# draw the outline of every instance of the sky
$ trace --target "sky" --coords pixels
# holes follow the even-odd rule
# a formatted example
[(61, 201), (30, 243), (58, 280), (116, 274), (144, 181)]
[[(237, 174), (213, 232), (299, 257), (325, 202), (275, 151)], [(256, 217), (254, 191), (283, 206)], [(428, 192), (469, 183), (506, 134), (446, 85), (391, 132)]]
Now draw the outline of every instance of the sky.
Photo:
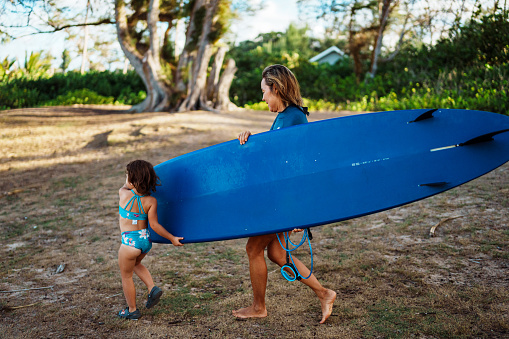
[(48, 46), (52, 46), (52, 48), (60, 50), (60, 53), (51, 53), (55, 56), (60, 55), (63, 48), (63, 43), (65, 35), (64, 33), (56, 33), (52, 35), (46, 34), (34, 35), (21, 38), (14, 40), (9, 43), (1, 45), (0, 52), (0, 61), (7, 57), (10, 59), (16, 57), (20, 60), (24, 60), (25, 54), (25, 50), (29, 56), (31, 51), (37, 52), (41, 50), (46, 50)]
[(237, 35), (236, 42), (247, 40), (251, 40), (257, 37), (261, 33), (266, 33), (274, 31), (285, 31), (291, 22), (298, 23), (299, 19), (297, 5), (295, 0), (267, 0), (263, 1), (259, 0), (251, 0), (250, 2), (254, 4), (262, 4), (261, 10), (257, 11), (255, 16), (246, 16), (239, 22), (233, 24), (232, 27), (233, 34)]
[[(232, 32), (235, 42), (254, 39), (259, 34), (274, 31), (285, 31), (291, 22), (298, 22), (298, 13), (296, 0), (249, 0), (251, 3), (261, 5), (261, 10), (257, 11), (254, 16), (244, 16), (240, 21), (236, 22), (232, 25)], [(38, 52), (42, 50), (47, 50), (51, 45), (51, 54), (55, 57), (54, 66), (59, 68), (62, 52), (65, 47), (65, 41), (66, 33), (62, 32), (52, 34), (43, 34), (33, 35), (17, 39), (9, 43), (0, 45), (0, 61), (7, 57), (11, 60), (17, 58), (22, 64), (25, 57), (25, 53)], [(79, 69), (81, 63), (80, 58), (76, 58), (72, 61), (70, 69)]]

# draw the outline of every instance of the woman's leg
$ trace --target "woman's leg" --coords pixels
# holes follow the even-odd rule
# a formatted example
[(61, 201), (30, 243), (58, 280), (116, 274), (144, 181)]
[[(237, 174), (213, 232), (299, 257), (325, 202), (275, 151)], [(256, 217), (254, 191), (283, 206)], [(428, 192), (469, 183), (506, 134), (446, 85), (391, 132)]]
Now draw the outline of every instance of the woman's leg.
[(141, 254), (141, 250), (122, 244), (121, 244), (118, 255), (118, 262), (120, 270), (122, 281), (122, 285), (124, 293), (127, 303), (129, 307), (129, 312), (134, 312), (136, 309), (136, 295), (134, 283), (132, 279), (137, 257)]
[[(324, 323), (329, 316), (331, 316), (333, 304), (336, 298), (336, 293), (332, 290), (323, 287), (313, 273), (311, 276), (307, 279), (301, 279), (300, 281), (310, 287), (318, 297), (321, 303), (322, 317), (320, 323)], [(281, 246), (277, 238), (269, 243), (267, 247), (268, 259), (282, 267), (286, 263), (286, 251)], [(298, 259), (294, 256), (292, 256), (294, 264), (302, 277), (308, 277), (311, 271)], [(279, 235), (282, 243), (284, 240), (284, 236), (282, 232)]]
[(246, 246), (246, 250), (249, 261), (250, 276), (253, 292), (253, 302), (251, 306), (233, 311), (233, 315), (240, 318), (263, 317), (267, 316), (265, 301), (265, 295), (267, 283), (267, 268), (264, 256), (264, 251), (266, 247), (271, 241), (275, 239), (275, 234), (274, 234), (251, 237), (249, 238)]

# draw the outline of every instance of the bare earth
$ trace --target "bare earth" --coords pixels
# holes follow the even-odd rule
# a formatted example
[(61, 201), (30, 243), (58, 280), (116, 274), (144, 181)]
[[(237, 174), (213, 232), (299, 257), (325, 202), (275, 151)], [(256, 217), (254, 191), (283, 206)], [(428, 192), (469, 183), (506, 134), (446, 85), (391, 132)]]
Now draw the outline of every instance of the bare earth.
[[(83, 106), (0, 111), (0, 222), (2, 233), (0, 240), (0, 337), (5, 338), (156, 338), (165, 337), (188, 338), (452, 338), (503, 338), (509, 336), (509, 166), (505, 165), (478, 179), (440, 195), (382, 213), (313, 229), (314, 272), (323, 285), (338, 292), (333, 313), (324, 325), (317, 324), (321, 317), (320, 305), (313, 292), (298, 282), (288, 283), (279, 273), (279, 268), (268, 260), (267, 318), (240, 320), (233, 317), (231, 311), (251, 304), (251, 291), (244, 239), (189, 245), (180, 248), (156, 243), (144, 262), (164, 292), (161, 302), (149, 311), (144, 308), (147, 292), (136, 276), (137, 302), (143, 316), (138, 322), (123, 321), (115, 315), (125, 304), (117, 262), (120, 237), (117, 217), (118, 189), (124, 182), (124, 166), (130, 160), (141, 158), (156, 164), (191, 151), (236, 138), (239, 132), (248, 129), (255, 133), (268, 130), (274, 118), (271, 112), (242, 111), (219, 114), (204, 112), (131, 114), (118, 107)], [(311, 113), (311, 120), (319, 120), (353, 113)], [(309, 265), (309, 254), (306, 247), (296, 254)], [(437, 226), (434, 238), (428, 234), (433, 226)]]

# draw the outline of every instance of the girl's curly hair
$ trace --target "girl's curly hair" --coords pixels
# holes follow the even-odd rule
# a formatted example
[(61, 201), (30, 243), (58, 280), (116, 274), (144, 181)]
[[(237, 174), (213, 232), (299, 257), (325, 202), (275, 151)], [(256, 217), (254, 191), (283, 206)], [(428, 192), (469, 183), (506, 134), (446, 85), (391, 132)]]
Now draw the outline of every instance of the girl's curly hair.
[(127, 164), (126, 169), (126, 173), (128, 177), (129, 182), (133, 185), (139, 194), (144, 195), (150, 195), (152, 191), (155, 192), (156, 190), (156, 186), (160, 186), (160, 179), (156, 174), (152, 164), (144, 160), (134, 160)]

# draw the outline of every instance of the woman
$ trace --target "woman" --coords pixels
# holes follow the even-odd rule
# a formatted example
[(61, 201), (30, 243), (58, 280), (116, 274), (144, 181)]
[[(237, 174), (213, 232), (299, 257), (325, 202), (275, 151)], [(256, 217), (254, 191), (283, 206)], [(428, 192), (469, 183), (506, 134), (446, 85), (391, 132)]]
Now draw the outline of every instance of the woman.
[[(266, 68), (262, 73), (261, 88), (263, 95), (263, 99), (268, 105), (270, 111), (278, 114), (270, 130), (275, 130), (307, 122), (307, 109), (302, 107), (303, 103), (300, 93), (300, 89), (297, 79), (289, 69), (281, 65), (273, 65)], [(267, 268), (264, 256), (264, 251), (266, 247), (269, 259), (280, 266), (286, 265), (286, 251), (281, 247), (276, 234), (249, 237), (246, 247), (246, 251), (249, 259), (250, 275), (253, 292), (253, 302), (251, 306), (233, 311), (233, 315), (239, 318), (246, 318), (267, 317), (267, 312), (265, 302), (265, 295), (267, 283)], [(314, 291), (321, 303), (322, 317), (320, 323), (324, 323), (331, 314), (333, 305), (336, 298), (335, 292), (322, 286), (313, 274), (309, 278), (300, 280)], [(302, 276), (307, 277), (311, 271), (301, 262), (293, 256), (295, 265)], [(244, 131), (238, 137), (240, 144), (245, 144), (251, 135), (251, 131)], [(278, 236), (283, 239), (283, 232)]]

